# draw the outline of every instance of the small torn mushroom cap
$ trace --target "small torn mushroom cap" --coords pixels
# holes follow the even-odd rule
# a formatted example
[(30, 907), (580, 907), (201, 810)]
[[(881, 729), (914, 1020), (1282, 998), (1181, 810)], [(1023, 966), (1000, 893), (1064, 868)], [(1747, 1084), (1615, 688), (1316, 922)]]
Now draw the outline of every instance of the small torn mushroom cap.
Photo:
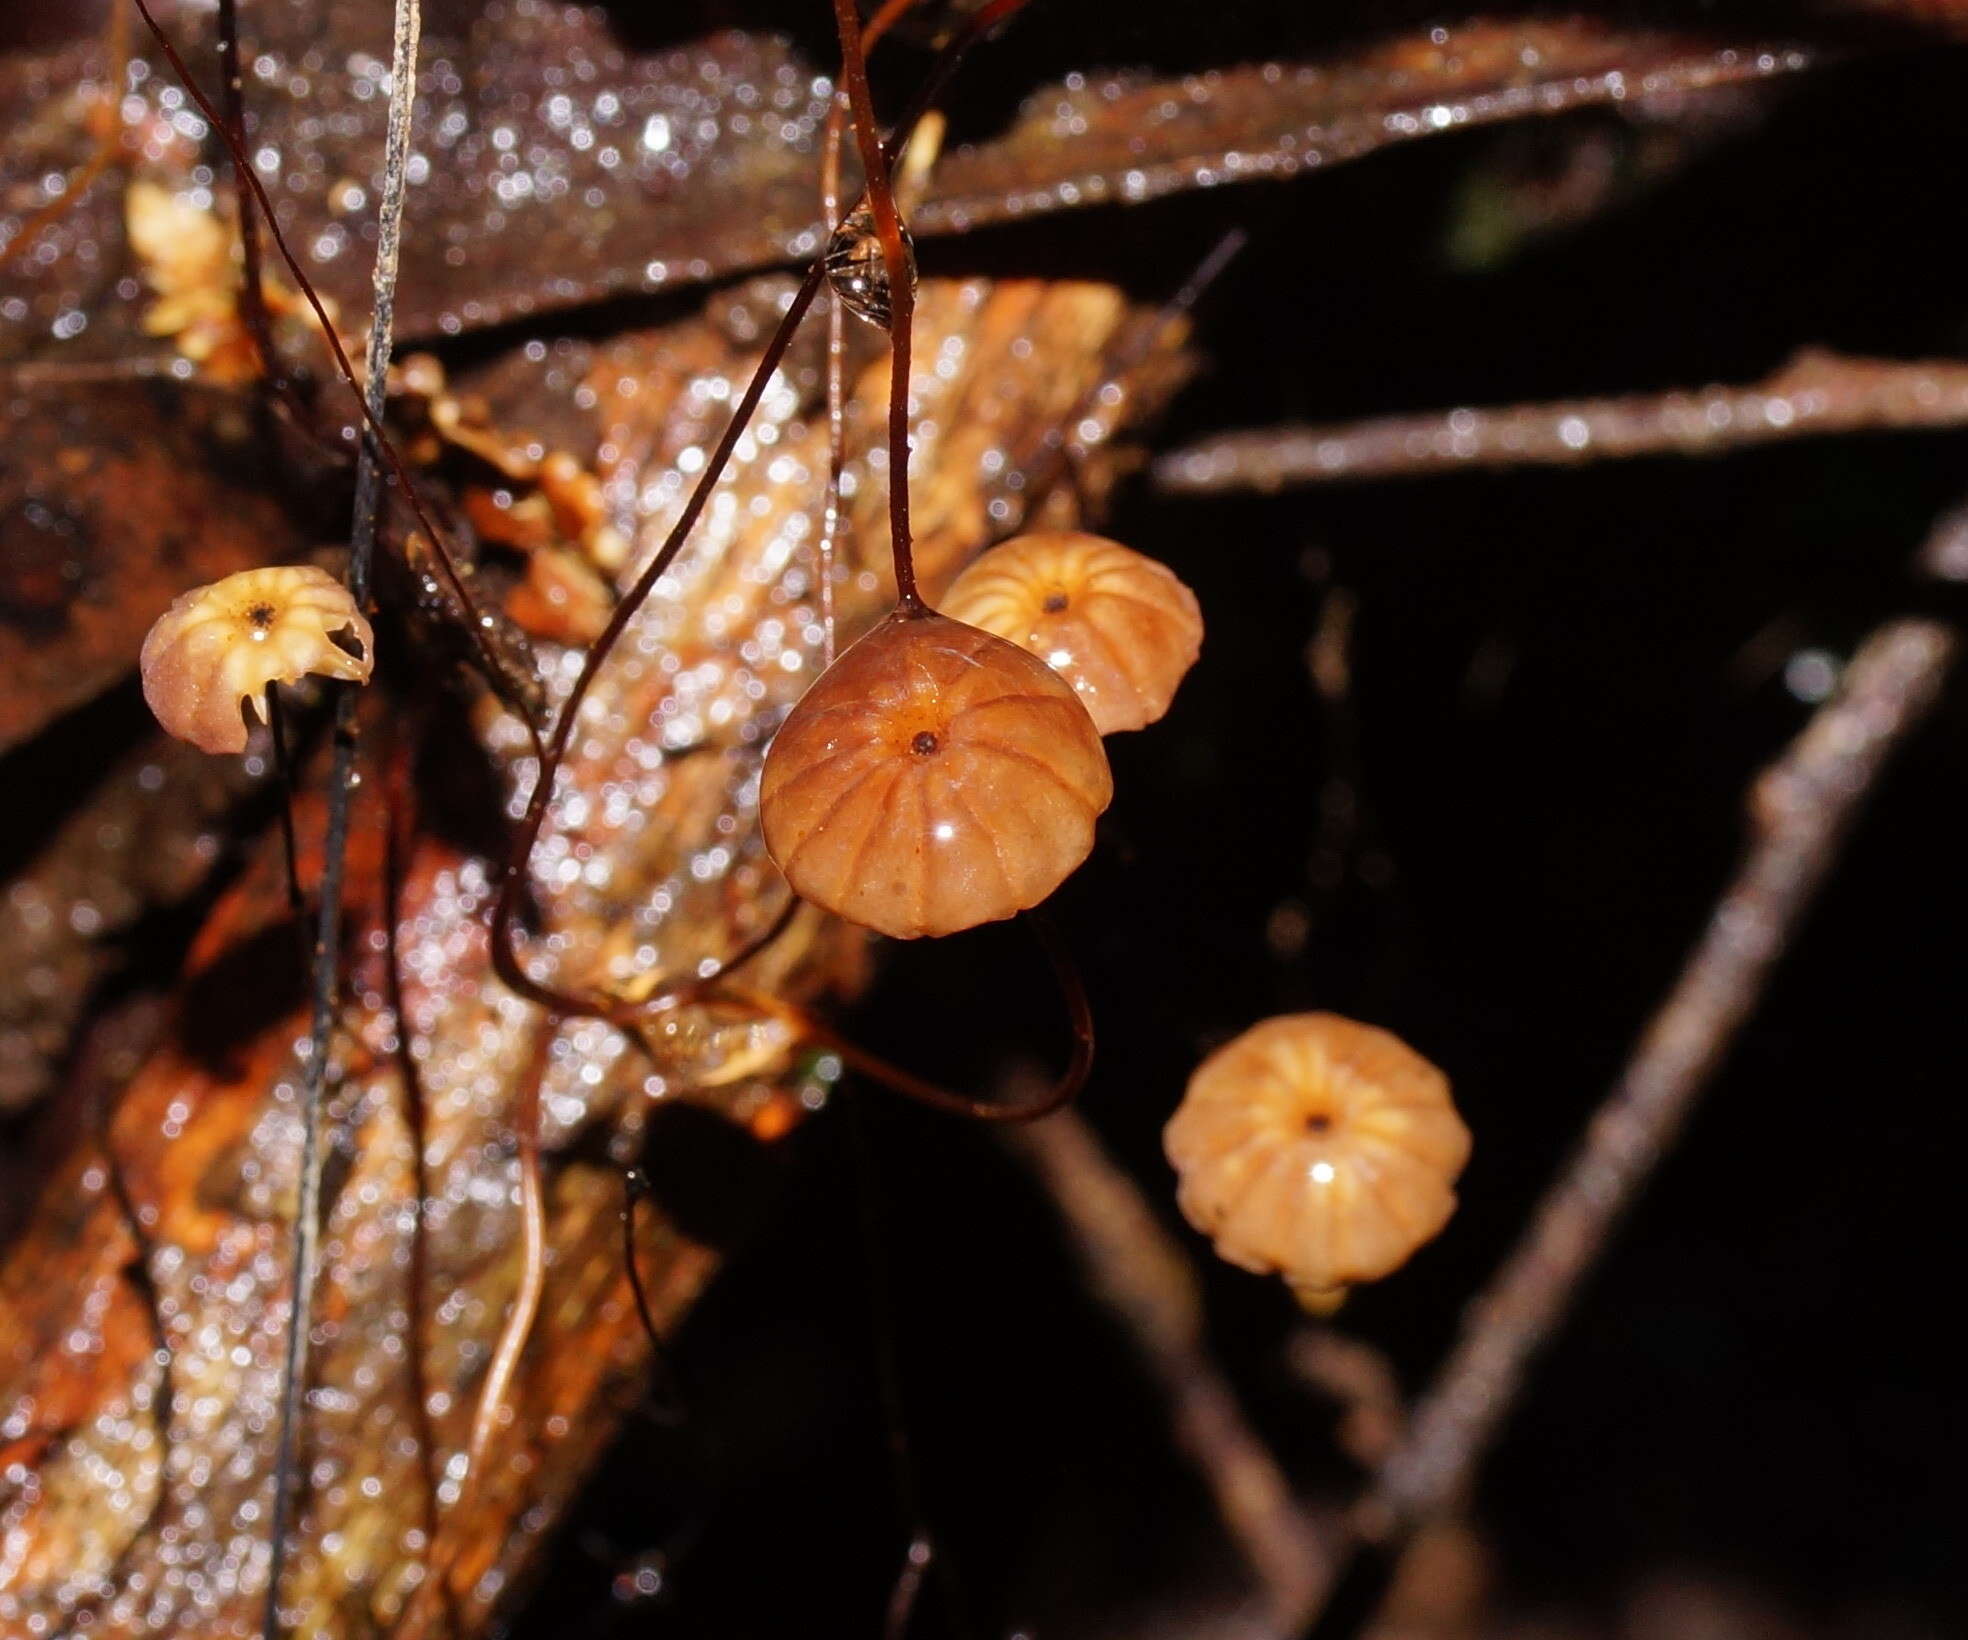
[[(373, 667), (373, 632), (341, 582), (315, 566), (295, 565), (247, 570), (181, 595), (153, 625), (141, 650), (140, 669), (145, 699), (166, 732), (211, 753), (240, 753), (248, 743), (245, 711), (262, 714), (264, 691), (270, 683), (292, 683), (309, 673), (364, 684)], [(352, 639), (360, 653), (352, 653), (334, 641), (338, 634)]]
[(1178, 685), (1199, 655), (1203, 632), (1200, 608), (1192, 592), (1166, 566), (1115, 542), (1086, 533), (1039, 532), (1009, 540), (982, 555), (957, 578), (940, 604), (944, 613), (1010, 640), (1043, 660), (1075, 688), (1102, 734), (1144, 727), (1166, 713)]
[(1456, 1204), (1453, 1186), (1470, 1153), (1470, 1134), (1456, 1113), (1444, 1074), (1390, 1033), (1333, 1014), (1314, 1013), (1276, 1017), (1256, 1025), (1203, 1061), (1164, 1132), (1164, 1150), (1179, 1175), (1178, 1205), (1227, 1261), (1260, 1274), (1279, 1272), (1312, 1308), (1329, 1308), (1348, 1286), (1387, 1275), (1444, 1227)]
[(1012, 915), (1045, 899), (1091, 850), (1096, 819), (1113, 797), (1111, 773), (1095, 726), (1071, 689), (1039, 661), (1001, 638), (934, 613), (894, 614), (843, 654), (794, 707), (767, 753), (761, 777), (760, 814), (767, 849), (800, 896), (851, 921), (899, 938), (943, 935)]

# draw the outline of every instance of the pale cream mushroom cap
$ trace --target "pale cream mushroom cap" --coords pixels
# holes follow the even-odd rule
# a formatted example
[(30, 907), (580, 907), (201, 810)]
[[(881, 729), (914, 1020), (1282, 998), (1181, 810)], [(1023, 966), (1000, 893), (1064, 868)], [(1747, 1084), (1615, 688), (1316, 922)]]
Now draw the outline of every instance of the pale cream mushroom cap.
[(1452, 1105), (1445, 1075), (1389, 1032), (1330, 1014), (1310, 1013), (1264, 1020), (1210, 1056), (1198, 1068), (1164, 1134), (1165, 1152), (1179, 1175), (1178, 1205), (1227, 1261), (1257, 1273), (1279, 1272), (1307, 1301), (1324, 1308), (1350, 1285), (1387, 1275), (1442, 1229), (1455, 1208), (1454, 1183), (1470, 1153), (1470, 1135)]
[(956, 579), (941, 602), (942, 612), (1009, 640), (1042, 659), (1073, 686), (1102, 734), (1143, 727), (1165, 715), (1179, 684), (1199, 655), (1203, 632), (1201, 612), (1193, 593), (1164, 565), (1109, 539), (1061, 530), (1015, 537), (983, 554)]
[[(245, 711), (264, 716), (264, 691), (270, 683), (292, 683), (309, 673), (361, 684), (372, 675), (374, 634), (342, 582), (316, 567), (298, 565), (246, 570), (179, 596), (151, 628), (141, 651), (140, 670), (145, 698), (161, 725), (171, 734), (211, 753), (238, 753), (248, 744)], [(354, 655), (333, 640), (339, 634), (353, 640), (361, 652)]]

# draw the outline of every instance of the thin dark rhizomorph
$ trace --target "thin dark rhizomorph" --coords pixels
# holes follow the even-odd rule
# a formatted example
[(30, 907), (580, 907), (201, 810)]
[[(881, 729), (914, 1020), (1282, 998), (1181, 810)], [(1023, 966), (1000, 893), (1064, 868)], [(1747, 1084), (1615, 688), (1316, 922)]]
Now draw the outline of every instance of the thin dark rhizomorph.
[[(533, 976), (521, 961), (515, 934), (530, 861), (544, 827), (558, 775), (581, 709), (603, 665), (689, 537), (795, 335), (827, 279), (824, 252), (808, 266), (669, 534), (616, 606), (605, 628), (590, 647), (542, 749), (534, 785), (508, 856), (492, 918), (492, 956), (500, 979), (518, 994), (566, 1016), (605, 1019), (643, 1043), (638, 1023), (655, 1009), (688, 997), (710, 995), (722, 977), (753, 957), (784, 931), (798, 905), (792, 901), (774, 922), (710, 971), (658, 989), (632, 1005), (606, 995), (568, 991)], [(883, 178), (921, 117), (970, 47), (1028, 0), (995, 0), (961, 29), (935, 60), (905, 115), (885, 140), (875, 139)], [(906, 393), (900, 411), (900, 434), (906, 458)], [(900, 502), (906, 539), (907, 497)]]
[(241, 254), (240, 310), (257, 353), (260, 370), (279, 392), (287, 389), (286, 371), (274, 341), (263, 281), (261, 251), (248, 170), (238, 157), (246, 151), (247, 140), (238, 23), (238, 0), (218, 0), (218, 47), (220, 56), (223, 121), (234, 184)]
[(635, 1308), (651, 1349), (655, 1376), (659, 1381), (661, 1398), (649, 1411), (656, 1421), (669, 1426), (683, 1422), (684, 1402), (679, 1381), (653, 1314), (637, 1255), (637, 1207), (652, 1192), (647, 1174), (637, 1165), (623, 1169), (624, 1200), (621, 1212), (624, 1262)]
[(270, 681), (264, 690), (264, 702), (274, 776), (280, 791), (280, 819), (288, 906), (300, 932), (304, 956), (308, 950), (305, 928), (305, 898), (300, 882), (297, 842), (293, 807), (294, 771), (276, 685)]
[(887, 1231), (882, 1221), (883, 1194), (879, 1161), (868, 1115), (858, 1101), (850, 1099), (847, 1113), (858, 1224), (861, 1239), (870, 1341), (894, 1493), (909, 1539), (891, 1592), (884, 1630), (885, 1640), (902, 1640), (925, 1578), (932, 1566), (937, 1572), (954, 1615), (962, 1615), (961, 1589), (952, 1561), (940, 1548), (927, 1520), (909, 1437), (895, 1322), (896, 1310)]
[(886, 270), (890, 311), (891, 377), (888, 408), (889, 514), (898, 611), (911, 614), (928, 613), (916, 584), (909, 507), (909, 385), (914, 307), (914, 268), (889, 179), (890, 160), (883, 147), (874, 112), (855, 0), (833, 0), (843, 59), (843, 76), (866, 183), (867, 195)]

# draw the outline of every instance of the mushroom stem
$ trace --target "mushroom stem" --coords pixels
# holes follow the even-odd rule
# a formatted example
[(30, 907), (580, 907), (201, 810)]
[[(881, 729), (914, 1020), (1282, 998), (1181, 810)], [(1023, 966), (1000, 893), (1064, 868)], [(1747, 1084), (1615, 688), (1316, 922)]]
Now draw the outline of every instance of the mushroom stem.
[(264, 688), (264, 707), (271, 745), (273, 768), (281, 795), (280, 816), (289, 909), (295, 920), (305, 953), (306, 948), (305, 903), (300, 883), (293, 804), (293, 775), (276, 684), (270, 680)]
[(890, 528), (899, 610), (914, 613), (925, 608), (916, 584), (909, 506), (909, 385), (914, 297), (913, 270), (889, 178), (889, 163), (877, 128), (855, 0), (833, 0), (843, 57), (843, 74), (866, 179), (868, 200), (880, 242), (889, 286), (891, 357), (891, 386), (888, 410)]

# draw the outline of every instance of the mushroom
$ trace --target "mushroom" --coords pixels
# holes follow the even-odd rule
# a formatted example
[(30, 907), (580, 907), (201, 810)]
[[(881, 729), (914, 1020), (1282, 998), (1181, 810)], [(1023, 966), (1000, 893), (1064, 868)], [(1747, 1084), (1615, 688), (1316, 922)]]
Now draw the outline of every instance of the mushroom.
[(1352, 1285), (1387, 1275), (1442, 1229), (1456, 1206), (1453, 1185), (1468, 1157), (1471, 1137), (1452, 1105), (1445, 1075), (1389, 1032), (1335, 1015), (1311, 1012), (1262, 1021), (1208, 1057), (1196, 1070), (1164, 1134), (1165, 1152), (1179, 1175), (1178, 1205), (1227, 1261), (1259, 1274), (1279, 1272), (1310, 1309), (1329, 1311)]
[(851, 921), (900, 938), (943, 935), (1012, 915), (1045, 899), (1091, 850), (1095, 820), (1112, 799), (1112, 777), (1094, 724), (1072, 690), (1032, 655), (988, 633), (920, 608), (896, 612), (843, 654), (794, 707), (768, 751), (761, 776), (760, 811), (766, 846), (798, 894)]
[(1204, 628), (1193, 593), (1165, 566), (1113, 541), (1077, 532), (1044, 532), (1013, 538), (981, 556), (956, 579), (941, 604), (942, 612), (1014, 642), (1039, 657), (1075, 687), (1102, 734), (1144, 727), (1164, 715), (1179, 683), (1199, 654)]
[[(315, 566), (295, 565), (246, 570), (181, 595), (152, 626), (141, 651), (140, 670), (145, 699), (162, 726), (171, 734), (213, 754), (243, 752), (247, 742), (247, 711), (264, 714), (263, 695), (273, 683), (292, 683), (311, 673), (355, 683), (367, 682), (373, 666), (373, 632), (342, 583)], [(351, 641), (351, 648), (335, 642), (339, 635)]]

